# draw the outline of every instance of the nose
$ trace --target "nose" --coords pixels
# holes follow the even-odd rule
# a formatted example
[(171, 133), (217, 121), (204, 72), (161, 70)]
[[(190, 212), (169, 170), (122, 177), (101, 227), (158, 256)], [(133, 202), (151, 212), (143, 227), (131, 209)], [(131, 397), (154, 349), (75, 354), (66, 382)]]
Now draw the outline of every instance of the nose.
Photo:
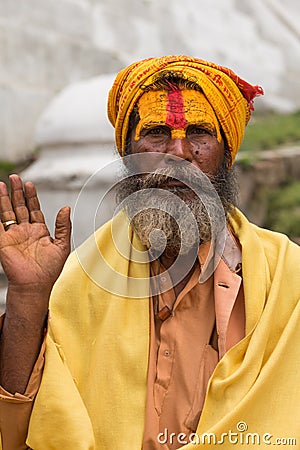
[(192, 158), (192, 154), (189, 143), (188, 143), (186, 138), (174, 138), (170, 140), (169, 144), (166, 150), (167, 158), (169, 161), (173, 159), (173, 160), (177, 158), (181, 158), (186, 161), (192, 162), (193, 156)]

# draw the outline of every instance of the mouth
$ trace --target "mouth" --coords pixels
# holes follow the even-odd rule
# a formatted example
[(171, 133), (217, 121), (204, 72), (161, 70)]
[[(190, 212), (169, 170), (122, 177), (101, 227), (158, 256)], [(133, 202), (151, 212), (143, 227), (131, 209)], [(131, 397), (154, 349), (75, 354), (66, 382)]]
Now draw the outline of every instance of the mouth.
[(168, 179), (162, 182), (159, 186), (159, 188), (165, 189), (172, 188), (183, 188), (188, 189), (188, 186), (180, 180), (170, 177)]

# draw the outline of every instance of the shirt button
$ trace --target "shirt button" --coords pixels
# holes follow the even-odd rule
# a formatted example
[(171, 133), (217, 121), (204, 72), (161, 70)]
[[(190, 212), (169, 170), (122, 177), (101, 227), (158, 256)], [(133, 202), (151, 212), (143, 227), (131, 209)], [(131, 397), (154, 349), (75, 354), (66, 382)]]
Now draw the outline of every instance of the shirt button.
[(161, 276), (161, 281), (164, 282), (166, 281), (166, 277), (165, 276)]
[(165, 351), (164, 349), (164, 356), (168, 357), (168, 355), (169, 357), (171, 353), (170, 350), (166, 349)]

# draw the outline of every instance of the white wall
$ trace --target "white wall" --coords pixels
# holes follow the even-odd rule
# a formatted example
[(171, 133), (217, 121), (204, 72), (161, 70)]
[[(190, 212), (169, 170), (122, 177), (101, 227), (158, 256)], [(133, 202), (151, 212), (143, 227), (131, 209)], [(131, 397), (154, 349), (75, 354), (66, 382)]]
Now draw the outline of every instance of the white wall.
[(94, 45), (93, 38), (93, 23), (92, 8), (89, 1), (63, 0), (20, 0), (16, 1), (6, 0), (0, 0), (0, 155), (0, 159), (16, 160), (24, 157), (34, 149), (34, 140), (33, 142), (35, 124), (41, 112), (56, 93), (65, 86), (71, 82), (98, 74), (104, 71), (112, 71), (120, 67), (113, 55)]

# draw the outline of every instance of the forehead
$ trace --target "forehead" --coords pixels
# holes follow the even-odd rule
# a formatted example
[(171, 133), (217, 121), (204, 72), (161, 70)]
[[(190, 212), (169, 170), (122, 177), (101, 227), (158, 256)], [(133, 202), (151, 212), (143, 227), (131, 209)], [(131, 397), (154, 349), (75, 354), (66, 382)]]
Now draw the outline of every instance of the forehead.
[(138, 107), (140, 119), (143, 123), (155, 123), (168, 125), (175, 129), (179, 128), (182, 129), (189, 123), (193, 123), (206, 122), (215, 123), (216, 117), (210, 104), (202, 92), (188, 89), (175, 89), (167, 90), (162, 90), (145, 92), (138, 101)]

